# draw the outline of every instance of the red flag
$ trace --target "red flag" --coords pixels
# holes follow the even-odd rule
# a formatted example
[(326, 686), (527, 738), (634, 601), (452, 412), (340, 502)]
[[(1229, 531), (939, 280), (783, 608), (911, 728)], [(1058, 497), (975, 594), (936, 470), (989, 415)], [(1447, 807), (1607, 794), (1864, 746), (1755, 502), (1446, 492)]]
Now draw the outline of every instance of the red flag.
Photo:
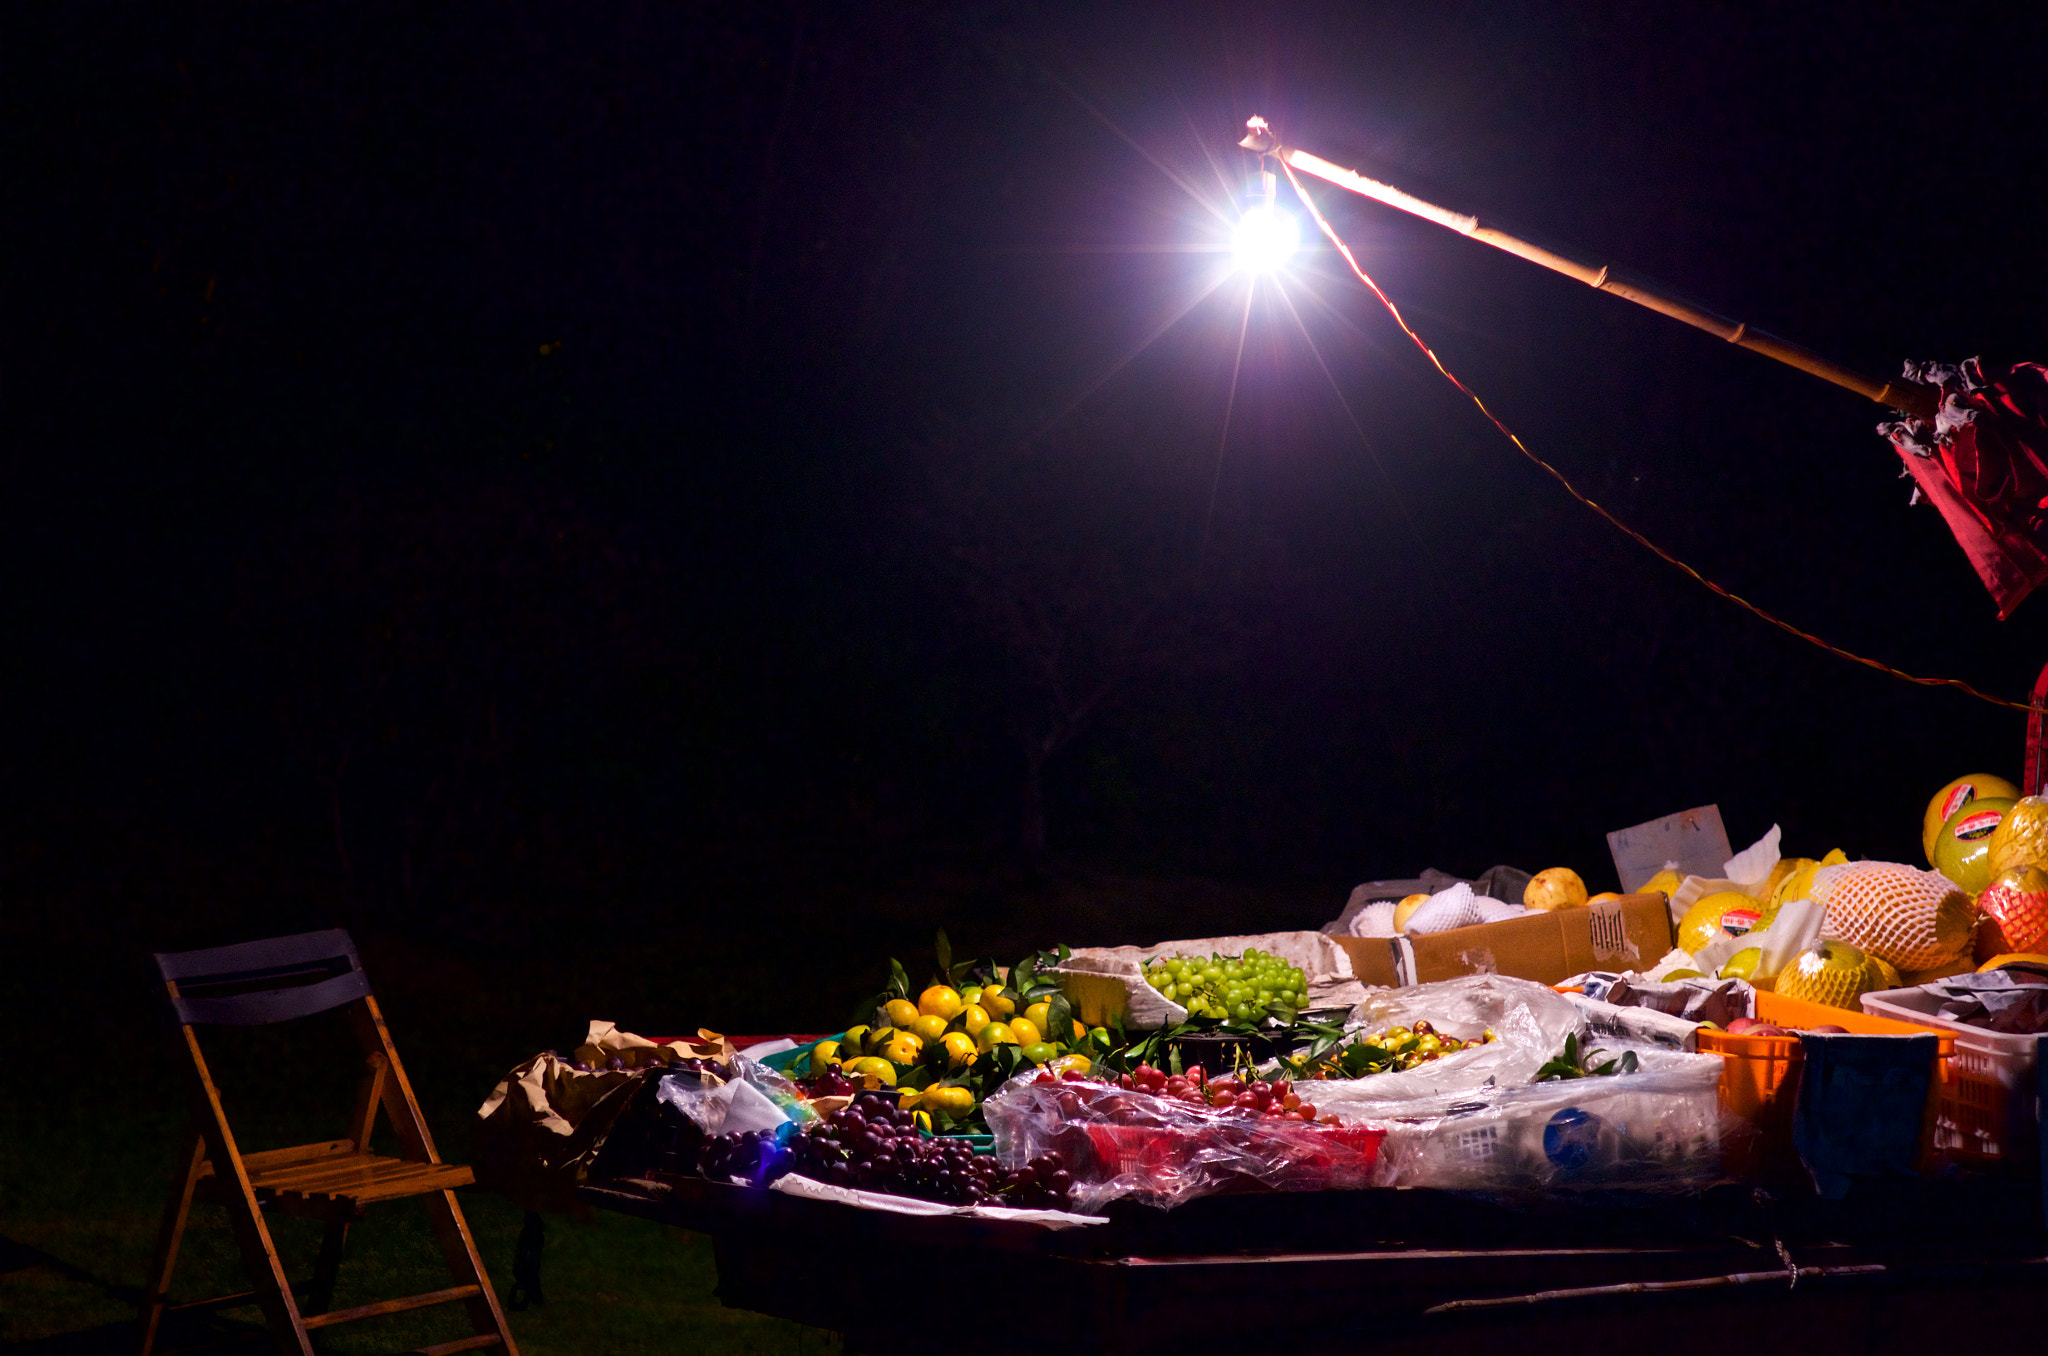
[(1980, 358), (1955, 366), (1933, 363), (1907, 363), (1907, 378), (1938, 387), (1943, 398), (1933, 421), (1909, 417), (1879, 427), (1901, 457), (1921, 492), (1940, 512), (1995, 601), (2001, 621), (2048, 575), (2048, 367), (2026, 362), (1987, 378)]

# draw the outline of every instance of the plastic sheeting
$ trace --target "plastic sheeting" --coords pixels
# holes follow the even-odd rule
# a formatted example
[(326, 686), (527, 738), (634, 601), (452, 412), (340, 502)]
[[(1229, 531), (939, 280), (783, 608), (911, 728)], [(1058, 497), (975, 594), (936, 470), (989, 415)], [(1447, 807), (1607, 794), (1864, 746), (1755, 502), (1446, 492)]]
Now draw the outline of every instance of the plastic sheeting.
[(1280, 1190), (1352, 1189), (1373, 1186), (1382, 1128), (1362, 1125), (1327, 1126), (1222, 1108), (1091, 1082), (1042, 1082), (1020, 1076), (983, 1103), (997, 1153), (1004, 1163), (1017, 1166), (1047, 1151), (1059, 1152), (1073, 1177), (1072, 1200), (1085, 1211), (1126, 1195), (1166, 1208), (1248, 1182)]
[(1490, 1027), (1498, 1038), (1495, 1042), (1441, 1057), (1404, 1072), (1387, 1072), (1353, 1080), (1321, 1080), (1302, 1084), (1303, 1093), (1324, 1111), (1355, 1121), (1399, 1112), (1401, 1105), (1423, 1097), (1526, 1084), (1533, 1080), (1539, 1068), (1562, 1050), (1567, 1036), (1577, 1034), (1582, 1022), (1571, 1001), (1544, 985), (1501, 975), (1473, 975), (1395, 990), (1375, 990), (1350, 1023), (1359, 1034), (1371, 1035), (1397, 1025), (1412, 1027), (1417, 1020), (1428, 1020), (1439, 1032), (1463, 1040), (1479, 1038)]
[[(1590, 1189), (1691, 1192), (1711, 1184), (1721, 1176), (1721, 1144), (1726, 1130), (1717, 1092), (1724, 1061), (1719, 1056), (1683, 1054), (1655, 1047), (1630, 1046), (1641, 1064), (1637, 1073), (1585, 1077), (1423, 1099), (1386, 1118), (1378, 1185), (1506, 1192)], [(1605, 1047), (1601, 1060), (1621, 1055), (1623, 1046)]]

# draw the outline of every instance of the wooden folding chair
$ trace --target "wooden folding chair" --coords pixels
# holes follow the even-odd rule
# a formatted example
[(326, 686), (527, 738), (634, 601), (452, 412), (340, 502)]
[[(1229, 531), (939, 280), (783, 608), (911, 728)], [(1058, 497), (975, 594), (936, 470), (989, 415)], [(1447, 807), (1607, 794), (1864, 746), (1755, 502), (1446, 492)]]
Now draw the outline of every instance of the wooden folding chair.
[[(517, 1350), (453, 1190), (474, 1181), (470, 1168), (441, 1163), (348, 933), (337, 929), (211, 949), (155, 955), (194, 1075), (196, 1129), (165, 1216), (142, 1306), (140, 1353), (150, 1356), (166, 1311), (259, 1303), (280, 1352), (311, 1356), (309, 1333), (323, 1327), (445, 1303), (464, 1302), (475, 1336), (416, 1349), (431, 1356), (501, 1345), (512, 1356)], [(196, 1034), (200, 1026), (269, 1024), (293, 1020), (345, 1006), (366, 1067), (346, 1139), (245, 1154), (239, 1148)], [(329, 1307), (349, 1225), (372, 1203), (422, 1196), (456, 1286), (336, 1311)], [(167, 1298), (185, 1226), (194, 1201), (219, 1203), (227, 1208), (254, 1290), (174, 1305)], [(306, 1303), (298, 1303), (264, 1219), (266, 1209), (321, 1220), (326, 1225)], [(403, 1157), (381, 1157), (371, 1153), (371, 1138), (380, 1106), (396, 1134)]]

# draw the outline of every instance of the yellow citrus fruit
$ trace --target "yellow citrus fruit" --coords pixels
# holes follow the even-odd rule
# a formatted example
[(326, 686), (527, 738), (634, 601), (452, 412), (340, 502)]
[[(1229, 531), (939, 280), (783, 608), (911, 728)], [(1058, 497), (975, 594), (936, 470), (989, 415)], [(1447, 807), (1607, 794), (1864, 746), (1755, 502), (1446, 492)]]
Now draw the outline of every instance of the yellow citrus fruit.
[(1750, 980), (1755, 977), (1757, 968), (1762, 959), (1761, 949), (1752, 947), (1739, 951), (1730, 957), (1720, 970), (1719, 979), (1731, 979)]
[(946, 1032), (948, 1024), (945, 1018), (929, 1014), (921, 1014), (913, 1019), (908, 1025), (908, 1029), (919, 1038), (921, 1042), (928, 1044), (942, 1039)]
[(1781, 859), (1780, 866), (1790, 866), (1781, 873), (1774, 871), (1775, 882), (1765, 896), (1774, 912), (1785, 903), (1795, 900), (1810, 898), (1814, 876), (1822, 864), (1813, 858)]
[(1587, 904), (1603, 903), (1620, 900), (1623, 896), (1617, 892), (1603, 892), (1588, 897)]
[(1846, 1009), (1853, 1008), (1858, 995), (1876, 989), (1882, 981), (1880, 973), (1862, 950), (1845, 942), (1825, 939), (1815, 947), (1801, 953), (1777, 976), (1776, 991), (1782, 996)]
[(969, 1035), (978, 1037), (980, 1032), (992, 1021), (989, 1013), (980, 1003), (966, 1005), (959, 1016), (963, 1028)]
[(918, 1062), (922, 1052), (922, 1044), (915, 1036), (908, 1032), (900, 1032), (883, 1047), (883, 1056), (896, 1064), (908, 1065)]
[(2012, 798), (1980, 795), (1968, 802), (1941, 827), (1934, 842), (1933, 858), (1935, 869), (1970, 896), (1980, 894), (1993, 878), (1990, 862), (1991, 840), (2006, 815), (2017, 803)]
[(1020, 1017), (1010, 1020), (1007, 1024), (1016, 1042), (1021, 1045), (1029, 1045), (1042, 1040), (1041, 1029), (1027, 1018)]
[(825, 1040), (814, 1046), (810, 1058), (810, 1071), (815, 1074), (822, 1071), (835, 1061), (840, 1042), (836, 1040)]
[(1043, 1032), (1050, 1030), (1049, 1003), (1046, 999), (1027, 1005), (1022, 1015), (1025, 1020), (1029, 1021), (1036, 1030)]
[(976, 1043), (972, 1037), (963, 1032), (947, 1032), (943, 1038), (943, 1044), (947, 1054), (949, 1067), (961, 1067), (973, 1063), (977, 1055)]
[(1772, 867), (1765, 879), (1755, 890), (1755, 895), (1760, 901), (1767, 902), (1773, 898), (1776, 889), (1789, 873), (1795, 870), (1799, 859), (1781, 857)]
[(1732, 889), (1708, 895), (1694, 903), (1681, 921), (1675, 943), (1680, 949), (1696, 954), (1723, 934), (1742, 935), (1765, 925), (1765, 910), (1755, 898)]
[(894, 1065), (887, 1059), (871, 1056), (855, 1060), (846, 1065), (845, 1069), (848, 1074), (866, 1080), (866, 1086), (871, 1089), (879, 1085), (895, 1086), (897, 1074)]
[(891, 1000), (884, 1004), (884, 1011), (891, 1025), (900, 1028), (909, 1028), (920, 1014), (919, 1008), (908, 1000), (899, 998)]
[(958, 1014), (965, 1004), (959, 992), (946, 985), (934, 985), (923, 991), (919, 998), (917, 1008), (919, 1013), (933, 1015), (949, 1020)]
[(1588, 900), (1588, 894), (1582, 878), (1572, 869), (1565, 867), (1554, 867), (1538, 872), (1525, 888), (1524, 903), (1528, 908), (1544, 910), (1558, 910), (1584, 906)]
[(1016, 1006), (1014, 997), (1007, 991), (995, 986), (984, 987), (979, 1000), (980, 1004), (992, 1017), (1007, 1018), (1015, 1014)]
[(2004, 779), (1988, 774), (1971, 774), (1955, 779), (1940, 789), (1930, 801), (1923, 816), (1923, 851), (1930, 865), (1939, 865), (1934, 860), (1935, 840), (1941, 829), (1954, 815), (1973, 800), (1982, 797), (1998, 797), (2015, 800), (2021, 797), (2020, 789)]
[(1017, 1044), (1014, 1033), (1004, 1023), (991, 1020), (984, 1025), (977, 1035), (977, 1043), (985, 1050), (1001, 1044)]
[(2048, 861), (2048, 797), (2029, 796), (2017, 799), (1991, 836), (1989, 847), (1990, 874), (1995, 878), (2014, 868), (2039, 865)]
[(1667, 982), (1691, 978), (1704, 978), (1703, 974), (1696, 969), (1683, 968), (1666, 972), (1663, 977), (1663, 981)]
[(863, 1023), (849, 1028), (840, 1039), (842, 1048), (856, 1056), (863, 1053), (868, 1043), (872, 1028)]
[(1404, 933), (1409, 919), (1418, 908), (1431, 897), (1426, 893), (1416, 893), (1403, 898), (1396, 906), (1393, 914), (1392, 925), (1396, 933)]
[(1079, 1019), (1072, 1020), (1073, 1040), (1077, 1042), (1085, 1039), (1088, 1033), (1088, 1029)]
[(983, 990), (980, 985), (969, 985), (962, 987), (959, 991), (963, 1007), (969, 1004), (977, 1003)]
[(2037, 953), (2008, 953), (1991, 958), (1978, 968), (1978, 973), (1986, 973), (2013, 964), (2048, 967), (2048, 955)]
[(957, 1118), (971, 1112), (976, 1102), (971, 1091), (963, 1087), (934, 1085), (924, 1090), (921, 1100), (924, 1109), (933, 1112), (944, 1112)]
[(1656, 873), (1640, 887), (1637, 893), (1663, 893), (1667, 899), (1675, 894), (1683, 882), (1683, 877), (1675, 870), (1665, 869)]
[(1062, 1056), (1052, 1062), (1050, 1066), (1055, 1073), (1063, 1073), (1070, 1069), (1086, 1074), (1090, 1071), (1092, 1065), (1088, 1056), (1076, 1053)]

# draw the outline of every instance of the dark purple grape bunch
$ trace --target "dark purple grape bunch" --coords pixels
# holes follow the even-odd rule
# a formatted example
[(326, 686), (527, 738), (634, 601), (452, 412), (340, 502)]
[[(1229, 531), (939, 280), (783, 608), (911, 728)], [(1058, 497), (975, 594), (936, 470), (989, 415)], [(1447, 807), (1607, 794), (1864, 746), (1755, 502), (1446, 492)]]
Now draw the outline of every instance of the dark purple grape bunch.
[(920, 1134), (912, 1111), (897, 1106), (887, 1094), (866, 1093), (821, 1122), (814, 1123), (791, 1144), (790, 1159), (794, 1171), (818, 1181), (953, 1205), (1010, 1205), (1065, 1209), (1072, 1181), (1057, 1153), (1042, 1155), (1025, 1168), (1007, 1172), (991, 1155), (975, 1155), (965, 1140), (955, 1137), (928, 1138)]
[(1061, 1155), (1055, 1151), (1046, 1151), (1029, 1160), (1026, 1166), (1005, 1172), (1001, 1203), (1021, 1208), (1070, 1209), (1073, 1179)]
[(813, 1098), (850, 1096), (859, 1090), (861, 1084), (849, 1078), (837, 1067), (830, 1067), (817, 1074), (795, 1081)]
[(777, 1130), (766, 1129), (737, 1134), (716, 1136), (705, 1142), (698, 1158), (699, 1172), (708, 1180), (724, 1183), (738, 1177), (748, 1185), (765, 1186), (791, 1171), (791, 1155), (782, 1148)]

